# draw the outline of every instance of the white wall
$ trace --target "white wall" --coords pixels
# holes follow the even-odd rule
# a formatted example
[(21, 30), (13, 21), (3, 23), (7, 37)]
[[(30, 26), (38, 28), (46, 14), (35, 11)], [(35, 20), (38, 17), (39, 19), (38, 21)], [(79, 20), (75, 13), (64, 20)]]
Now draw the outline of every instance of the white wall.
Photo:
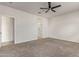
[[(18, 10), (5, 6), (0, 5), (0, 15), (3, 16), (11, 16), (15, 18), (15, 43), (19, 43), (28, 41), (37, 39), (38, 33), (38, 29), (37, 20), (39, 17), (40, 16), (33, 15), (22, 11)], [(43, 28), (43, 35), (45, 33)], [(46, 19), (44, 18), (40, 17), (42, 18), (41, 19)], [(45, 20), (45, 21), (46, 21), (47, 20)], [(44, 23), (45, 23), (45, 22), (44, 21)]]
[(79, 11), (74, 12), (65, 14), (55, 17), (54, 17), (49, 20), (49, 27), (50, 33), (49, 37), (60, 39), (69, 41), (78, 42), (79, 44)]
[(49, 37), (49, 32), (48, 23), (48, 19), (43, 19), (42, 23), (43, 22), (42, 28), (43, 28), (42, 32), (43, 30), (43, 38), (45, 38)]

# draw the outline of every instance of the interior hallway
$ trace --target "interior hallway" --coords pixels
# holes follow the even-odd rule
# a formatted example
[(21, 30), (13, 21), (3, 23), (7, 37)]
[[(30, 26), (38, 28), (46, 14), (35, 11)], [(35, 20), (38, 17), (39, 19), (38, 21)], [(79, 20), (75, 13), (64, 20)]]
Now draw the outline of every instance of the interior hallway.
[(48, 39), (43, 39), (35, 40), (23, 43), (14, 45), (10, 45), (6, 46), (0, 48), (0, 56), (3, 57), (3, 56), (6, 57), (4, 56), (9, 57), (13, 57), (11, 56), (18, 57), (66, 57), (67, 56), (68, 57), (73, 56), (71, 57), (79, 56), (79, 44), (77, 43), (68, 42), (68, 41), (59, 40), (52, 38), (46, 38)]

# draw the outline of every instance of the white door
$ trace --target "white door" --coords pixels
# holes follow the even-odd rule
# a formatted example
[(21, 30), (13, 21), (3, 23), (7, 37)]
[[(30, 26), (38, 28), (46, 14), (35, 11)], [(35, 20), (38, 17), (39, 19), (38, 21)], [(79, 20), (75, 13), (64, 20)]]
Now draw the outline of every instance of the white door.
[(10, 42), (14, 42), (14, 18), (12, 17), (6, 16), (2, 16), (2, 23), (1, 28), (2, 36), (1, 43)]

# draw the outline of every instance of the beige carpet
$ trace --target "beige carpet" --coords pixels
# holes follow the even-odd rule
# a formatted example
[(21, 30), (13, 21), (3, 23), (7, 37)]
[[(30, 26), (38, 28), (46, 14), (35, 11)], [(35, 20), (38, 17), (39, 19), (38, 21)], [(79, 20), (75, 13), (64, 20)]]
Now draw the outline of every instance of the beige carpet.
[(28, 42), (15, 45), (11, 45), (5, 46), (1, 48), (0, 49), (0, 56), (3, 57), (3, 56), (6, 57), (72, 57), (70, 56), (74, 57), (79, 56), (79, 44), (78, 43), (74, 43), (66, 41), (54, 39), (48, 38), (46, 39), (41, 39)]

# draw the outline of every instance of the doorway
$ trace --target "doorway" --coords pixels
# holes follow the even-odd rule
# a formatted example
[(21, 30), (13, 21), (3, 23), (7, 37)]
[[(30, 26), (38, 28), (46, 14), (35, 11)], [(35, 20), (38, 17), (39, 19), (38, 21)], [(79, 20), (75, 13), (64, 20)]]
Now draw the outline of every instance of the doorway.
[(14, 33), (15, 35), (14, 31), (15, 33), (14, 28), (14, 19), (15, 21), (14, 17), (6, 16), (2, 16), (1, 27), (1, 33), (2, 31), (1, 40), (1, 46), (10, 45), (10, 44), (14, 44)]

